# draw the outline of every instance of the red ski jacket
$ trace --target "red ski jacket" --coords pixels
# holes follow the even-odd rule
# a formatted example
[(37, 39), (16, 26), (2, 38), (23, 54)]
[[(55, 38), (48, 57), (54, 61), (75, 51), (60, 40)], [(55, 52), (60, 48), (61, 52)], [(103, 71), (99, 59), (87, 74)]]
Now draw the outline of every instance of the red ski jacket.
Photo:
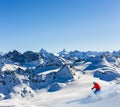
[(99, 84), (97, 83), (95, 83), (93, 88), (91, 89), (95, 89), (94, 88), (98, 90), (102, 89), (101, 88)]

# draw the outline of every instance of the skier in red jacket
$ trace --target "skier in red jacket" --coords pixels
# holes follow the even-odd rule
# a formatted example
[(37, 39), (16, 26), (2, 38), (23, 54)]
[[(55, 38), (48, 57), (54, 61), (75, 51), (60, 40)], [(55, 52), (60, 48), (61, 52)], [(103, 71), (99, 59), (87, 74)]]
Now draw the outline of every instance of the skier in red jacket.
[(100, 85), (96, 82), (93, 82), (94, 86), (90, 89), (95, 89), (94, 94), (95, 94), (101, 90), (101, 89)]

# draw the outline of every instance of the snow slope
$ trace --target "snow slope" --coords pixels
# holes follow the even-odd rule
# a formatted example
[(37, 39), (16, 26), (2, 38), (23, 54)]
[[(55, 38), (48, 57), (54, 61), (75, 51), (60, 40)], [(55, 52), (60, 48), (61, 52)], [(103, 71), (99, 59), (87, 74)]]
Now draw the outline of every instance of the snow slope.
[(14, 71), (18, 69), (19, 68), (23, 70), (27, 70), (26, 69), (25, 67), (21, 67), (16, 65), (10, 64), (4, 64), (2, 68), (1, 69), (2, 72), (7, 71)]
[[(92, 106), (101, 107), (99, 106), (107, 107), (105, 106), (114, 107), (119, 107), (120, 91), (120, 64), (119, 51), (111, 53), (109, 52), (82, 52), (76, 51), (66, 52), (66, 50), (61, 51), (56, 57), (55, 54), (50, 53), (43, 49), (39, 53), (31, 52), (33, 51), (28, 51), (22, 54), (16, 51), (10, 52), (0, 57), (0, 107), (76, 107), (74, 106), (81, 107), (94, 107)], [(95, 96), (90, 88), (94, 85), (92, 84), (93, 80), (101, 84), (102, 90), (98, 96)]]
[[(74, 106), (81, 107), (94, 107), (94, 106), (98, 107), (102, 106), (105, 107), (109, 105), (109, 107), (119, 107), (120, 91), (120, 85), (115, 85), (114, 81), (112, 82), (106, 82), (93, 77), (93, 76), (86, 74), (88, 75), (82, 75), (81, 73), (81, 77), (77, 80), (67, 83), (61, 90), (54, 92), (47, 92), (47, 89), (38, 90), (34, 93), (34, 97), (26, 96), (28, 97), (18, 97), (17, 95), (12, 97), (11, 99), (1, 100), (0, 103), (1, 106), (14, 107), (76, 107)], [(103, 93), (100, 94), (101, 100), (98, 100), (98, 99), (93, 93), (91, 90), (93, 80), (98, 82), (100, 83), (102, 87)], [(92, 99), (90, 99), (86, 98), (90, 95), (92, 96)], [(19, 88), (18, 89), (19, 91)], [(111, 102), (113, 103), (110, 103)]]

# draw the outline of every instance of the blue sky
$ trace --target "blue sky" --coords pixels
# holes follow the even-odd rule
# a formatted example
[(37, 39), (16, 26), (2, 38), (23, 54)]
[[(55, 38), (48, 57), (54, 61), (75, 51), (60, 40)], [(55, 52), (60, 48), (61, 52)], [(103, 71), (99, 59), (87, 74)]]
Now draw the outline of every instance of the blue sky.
[(95, 51), (103, 51), (108, 50), (110, 51), (115, 50), (119, 50), (120, 48), (120, 0), (0, 0), (0, 51), (7, 52), (11, 50), (11, 51), (15, 49), (21, 52), (23, 52), (29, 50), (36, 51), (38, 52), (41, 48), (45, 48), (47, 50), (51, 52), (56, 52), (60, 51), (65, 48), (67, 50), (75, 50), (77, 49), (81, 51), (86, 51), (90, 50)]

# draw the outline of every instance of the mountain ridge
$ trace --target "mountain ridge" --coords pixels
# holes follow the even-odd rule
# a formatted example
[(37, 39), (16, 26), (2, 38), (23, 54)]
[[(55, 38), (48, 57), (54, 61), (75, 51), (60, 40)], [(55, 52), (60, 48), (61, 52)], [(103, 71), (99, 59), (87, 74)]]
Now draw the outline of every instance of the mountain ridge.
[[(64, 50), (56, 55), (52, 53), (50, 53), (43, 49), (41, 49), (41, 51), (37, 53), (38, 52), (27, 51), (23, 53), (21, 53), (15, 50), (13, 52), (9, 52), (3, 55), (1, 55), (0, 60), (0, 89), (0, 93), (4, 94), (5, 98), (10, 98), (14, 94), (19, 94), (24, 97), (24, 96), (28, 95), (33, 96), (35, 91), (38, 90), (45, 88), (48, 91), (52, 91), (55, 86), (57, 89), (53, 91), (57, 91), (63, 88), (59, 88), (63, 85), (60, 84), (66, 84), (80, 78), (81, 75), (85, 75), (90, 73), (93, 77), (98, 78), (104, 81), (111, 81), (115, 80), (120, 77), (120, 51), (111, 53), (109, 52), (94, 52), (90, 51), (86, 52), (80, 52), (76, 50), (74, 51), (66, 52), (66, 50)], [(17, 86), (19, 87), (19, 92), (15, 89), (18, 89)], [(48, 90), (48, 87), (52, 87), (50, 88)]]

